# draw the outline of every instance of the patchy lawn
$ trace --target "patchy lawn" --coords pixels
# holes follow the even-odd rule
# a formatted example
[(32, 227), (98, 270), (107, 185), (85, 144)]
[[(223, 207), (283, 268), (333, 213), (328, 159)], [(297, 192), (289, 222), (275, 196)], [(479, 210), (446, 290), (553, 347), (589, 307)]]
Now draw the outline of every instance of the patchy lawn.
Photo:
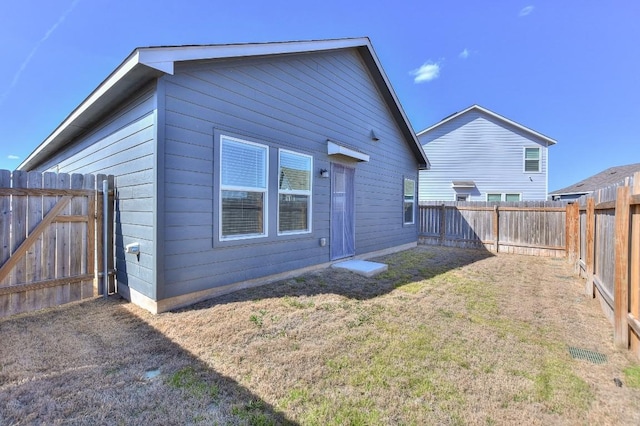
[[(96, 300), (0, 320), (0, 424), (243, 424), (258, 425), (296, 423), (305, 425), (354, 424), (640, 424), (640, 368), (627, 352), (613, 348), (611, 327), (601, 312), (598, 302), (582, 295), (583, 285), (564, 260), (507, 255), (457, 249), (420, 247), (377, 260), (390, 264), (389, 271), (369, 279), (343, 271), (326, 270), (258, 288), (238, 292), (183, 310), (154, 316), (118, 299)], [(608, 357), (602, 365), (570, 357), (568, 346), (597, 352)]]

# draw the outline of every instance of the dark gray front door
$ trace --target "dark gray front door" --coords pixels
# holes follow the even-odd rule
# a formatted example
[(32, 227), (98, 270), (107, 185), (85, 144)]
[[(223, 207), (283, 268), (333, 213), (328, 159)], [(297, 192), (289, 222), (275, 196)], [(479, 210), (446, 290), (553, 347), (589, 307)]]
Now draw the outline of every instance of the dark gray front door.
[(331, 170), (331, 190), (332, 194), (331, 203), (331, 260), (352, 256), (355, 254), (355, 206), (354, 185), (355, 169), (338, 164), (332, 163)]

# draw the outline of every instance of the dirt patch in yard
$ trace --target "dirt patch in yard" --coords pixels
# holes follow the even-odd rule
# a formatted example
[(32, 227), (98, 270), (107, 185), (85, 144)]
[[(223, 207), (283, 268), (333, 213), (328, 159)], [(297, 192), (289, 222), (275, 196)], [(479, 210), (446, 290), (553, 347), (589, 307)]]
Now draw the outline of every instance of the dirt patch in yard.
[[(508, 255), (490, 255), (484, 251), (422, 247), (375, 260), (389, 263), (389, 271), (370, 279), (344, 271), (326, 270), (221, 297), (186, 309), (154, 316), (118, 299), (96, 300), (0, 320), (0, 424), (62, 423), (79, 424), (404, 424), (640, 424), (640, 368), (628, 352), (612, 347), (612, 328), (600, 310), (598, 302), (581, 294), (584, 286), (564, 260)], [(571, 358), (569, 346), (606, 355), (604, 364)]]

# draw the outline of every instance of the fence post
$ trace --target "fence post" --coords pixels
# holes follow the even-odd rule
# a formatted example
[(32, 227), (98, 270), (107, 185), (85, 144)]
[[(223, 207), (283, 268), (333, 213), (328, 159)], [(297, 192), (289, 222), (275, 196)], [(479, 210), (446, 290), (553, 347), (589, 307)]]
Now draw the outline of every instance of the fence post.
[(579, 256), (579, 207), (578, 203), (572, 203), (568, 205), (567, 203), (565, 216), (566, 226), (565, 240), (566, 248), (566, 255), (569, 262), (575, 267), (575, 265)]
[(617, 188), (616, 200), (615, 223), (615, 259), (614, 282), (614, 345), (627, 349), (629, 345), (628, 309), (629, 265), (629, 222), (630, 202), (629, 195), (630, 191), (628, 186), (622, 186)]
[(446, 224), (445, 220), (446, 214), (446, 208), (445, 204), (442, 204), (440, 210), (440, 241), (440, 245), (444, 245), (444, 242), (446, 234)]
[(580, 218), (580, 207), (578, 202), (572, 204), (573, 212), (572, 216), (573, 224), (573, 235), (574, 251), (573, 256), (574, 268), (578, 268), (578, 263), (580, 256), (581, 239)]
[(115, 175), (107, 175), (109, 191), (108, 195), (108, 217), (104, 220), (108, 220), (108, 239), (106, 243), (108, 243), (108, 248), (107, 252), (108, 256), (108, 265), (107, 265), (109, 273), (107, 280), (110, 293), (115, 293), (117, 290), (116, 286), (115, 265), (114, 245), (115, 205), (116, 190), (115, 183)]
[(569, 262), (571, 262), (573, 257), (574, 248), (573, 243), (574, 243), (573, 236), (573, 224), (572, 215), (573, 213), (572, 204), (567, 204), (565, 211), (565, 254)]
[(587, 200), (586, 229), (586, 249), (585, 258), (586, 278), (585, 293), (593, 297), (595, 296), (594, 283), (594, 256), (595, 242), (594, 238), (595, 228), (595, 201), (593, 197), (588, 197)]
[(495, 252), (498, 253), (499, 251), (499, 209), (498, 205), (494, 205), (493, 224), (494, 233), (495, 247)]
[[(630, 220), (631, 224), (630, 257), (629, 295), (630, 313), (633, 318), (632, 321), (637, 323), (640, 318), (640, 204), (634, 204), (631, 210), (632, 215)], [(640, 357), (640, 339), (637, 328), (630, 335), (630, 344), (632, 352), (638, 357)], [(634, 181), (632, 189), (632, 195), (640, 195), (640, 171), (634, 175)]]

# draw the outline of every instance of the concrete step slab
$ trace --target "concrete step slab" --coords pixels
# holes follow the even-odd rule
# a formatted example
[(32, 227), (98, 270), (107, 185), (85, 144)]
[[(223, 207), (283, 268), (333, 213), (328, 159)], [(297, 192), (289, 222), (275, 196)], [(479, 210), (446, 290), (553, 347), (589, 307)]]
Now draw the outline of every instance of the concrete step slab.
[(371, 277), (387, 270), (389, 266), (386, 264), (361, 260), (348, 260), (333, 264), (331, 268), (345, 269), (358, 274), (362, 275), (366, 277)]

